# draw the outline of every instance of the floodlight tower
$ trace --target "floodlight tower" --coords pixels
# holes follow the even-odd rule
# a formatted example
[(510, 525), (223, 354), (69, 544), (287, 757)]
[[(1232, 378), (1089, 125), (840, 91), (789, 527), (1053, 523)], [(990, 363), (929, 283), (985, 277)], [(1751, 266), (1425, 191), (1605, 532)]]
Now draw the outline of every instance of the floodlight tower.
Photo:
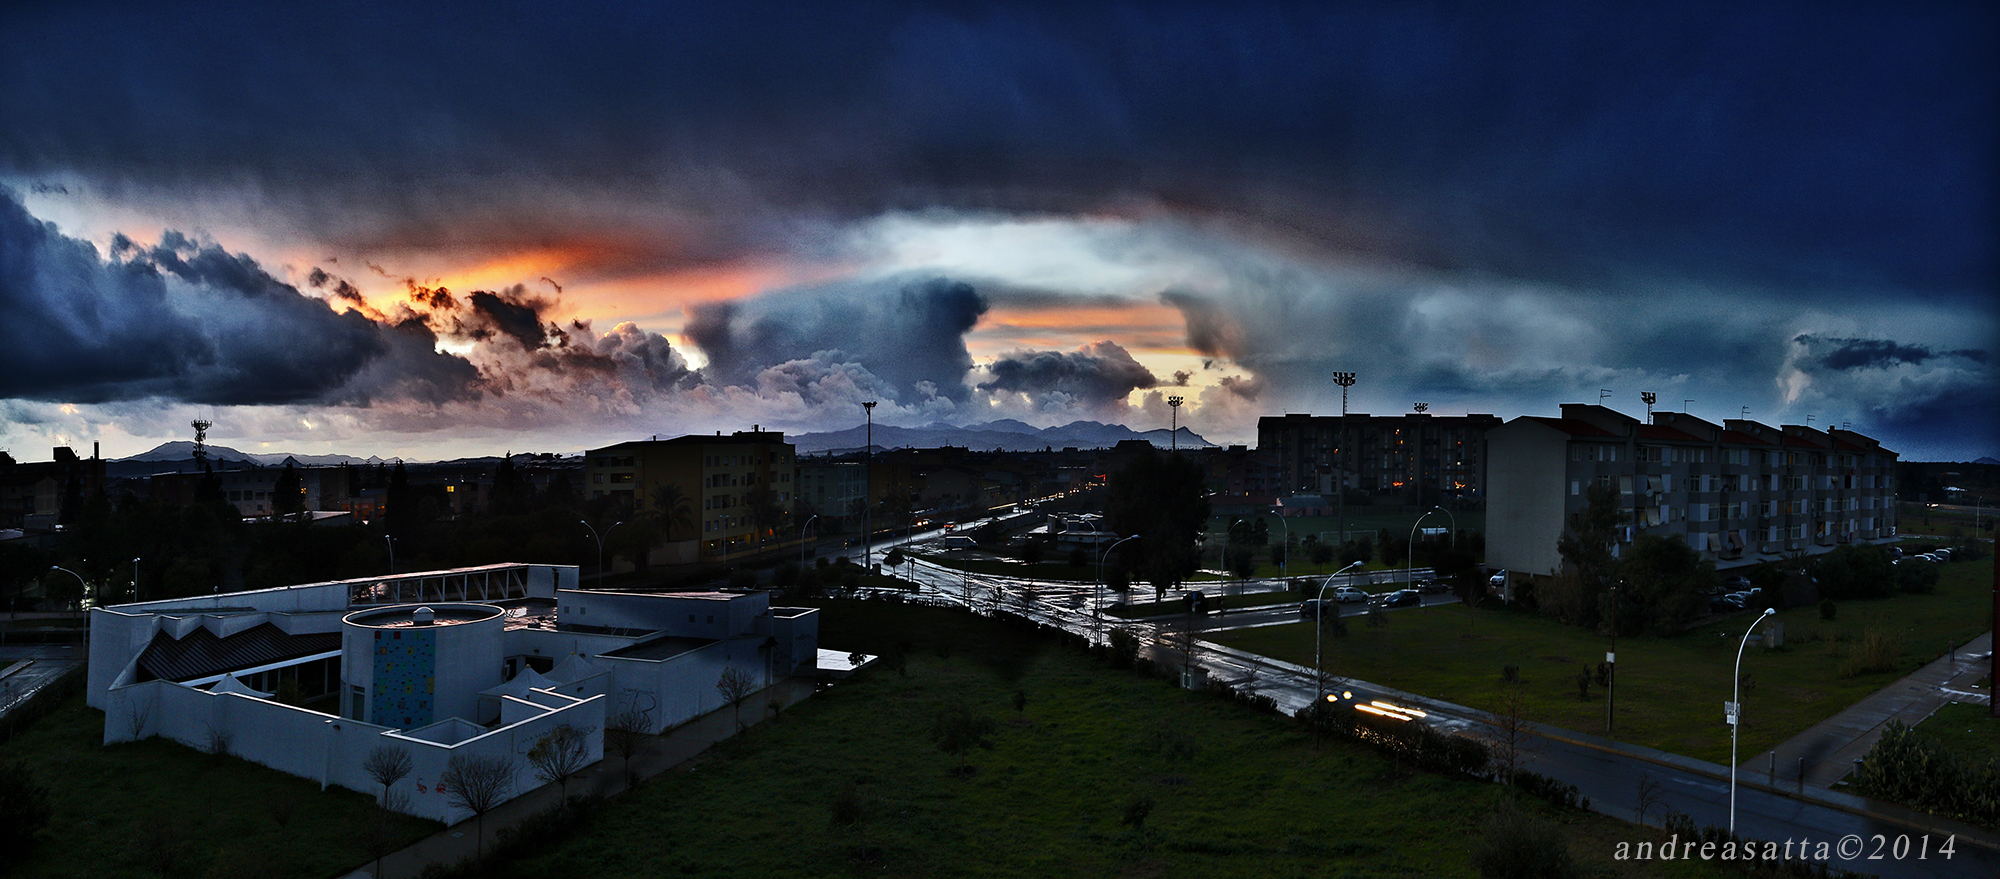
[(864, 504), (863, 511), (864, 571), (872, 571), (872, 548), (870, 526), (870, 508), (873, 504), (872, 467), (872, 411), (878, 401), (866, 401), (861, 404), (865, 412), (867, 424), (864, 475)]
[(1343, 552), (1345, 543), (1345, 490), (1346, 422), (1348, 399), (1348, 390), (1356, 381), (1356, 372), (1333, 372), (1332, 377), (1333, 381), (1342, 388), (1342, 403), (1340, 432), (1335, 449), (1339, 465), (1336, 469), (1336, 483), (1334, 487), (1339, 500), (1339, 534), (1337, 539)]
[(1646, 422), (1651, 424), (1651, 418), (1652, 408), (1657, 399), (1657, 395), (1652, 392), (1642, 392), (1640, 396), (1646, 407)]
[(1177, 452), (1177, 418), (1178, 410), (1184, 402), (1184, 398), (1180, 396), (1171, 396), (1166, 399), (1171, 411), (1170, 432), (1170, 452)]

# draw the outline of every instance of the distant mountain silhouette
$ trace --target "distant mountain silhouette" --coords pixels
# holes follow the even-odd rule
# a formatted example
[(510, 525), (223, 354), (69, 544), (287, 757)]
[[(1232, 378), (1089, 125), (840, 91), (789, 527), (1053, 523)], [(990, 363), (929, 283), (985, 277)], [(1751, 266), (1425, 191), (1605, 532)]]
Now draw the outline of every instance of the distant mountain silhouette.
[[(140, 454), (107, 461), (107, 475), (115, 477), (129, 477), (171, 472), (193, 472), (199, 469), (193, 459), (194, 443), (187, 441), (171, 441)], [(210, 466), (218, 469), (239, 468), (247, 466), (281, 466), (288, 458), (303, 466), (336, 466), (342, 464), (376, 464), (389, 462), (377, 457), (362, 458), (345, 455), (300, 455), (284, 453), (252, 454), (224, 446), (206, 444), (205, 449)]]
[[(1107, 448), (1127, 440), (1143, 440), (1163, 449), (1175, 445), (1192, 449), (1215, 446), (1186, 428), (1179, 429), (1177, 441), (1168, 430), (1135, 431), (1123, 425), (1079, 421), (1058, 427), (1040, 428), (1012, 419), (956, 427), (940, 423), (914, 428), (875, 424), (872, 439), (877, 448), (929, 448), (953, 446), (978, 450), (1039, 451), (1045, 448)], [(801, 434), (789, 438), (801, 454), (859, 451), (868, 443), (866, 425), (839, 431)]]

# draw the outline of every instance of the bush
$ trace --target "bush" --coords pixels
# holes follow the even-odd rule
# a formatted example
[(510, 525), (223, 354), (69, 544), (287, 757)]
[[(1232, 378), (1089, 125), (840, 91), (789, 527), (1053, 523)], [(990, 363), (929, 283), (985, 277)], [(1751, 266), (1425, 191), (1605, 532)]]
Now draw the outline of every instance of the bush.
[(1867, 674), (1893, 671), (1897, 668), (1896, 661), (1902, 650), (1901, 640), (1892, 634), (1870, 629), (1866, 631), (1858, 644), (1829, 652), (1842, 660), (1838, 670), (1839, 675), (1845, 679)]
[(2000, 760), (1990, 759), (1979, 765), (1946, 750), (1940, 743), (1892, 719), (1883, 735), (1863, 760), (1856, 785), (1864, 794), (1991, 827), (2000, 827)]
[(25, 762), (16, 760), (10, 763), (0, 764), (0, 848), (16, 858), (32, 845), (38, 832), (50, 823), (53, 813), (47, 788), (35, 782)]
[(1836, 619), (1837, 609), (1835, 602), (1830, 599), (1823, 599), (1819, 605), (1819, 611), (1820, 619), (1827, 621), (1832, 621)]
[(1138, 637), (1127, 629), (1121, 627), (1113, 629), (1109, 637), (1109, 661), (1113, 668), (1122, 669), (1132, 667), (1139, 651), (1140, 645)]
[(1579, 875), (1568, 849), (1568, 840), (1557, 825), (1509, 808), (1494, 812), (1485, 823), (1471, 853), (1472, 866), (1483, 879), (1566, 879)]

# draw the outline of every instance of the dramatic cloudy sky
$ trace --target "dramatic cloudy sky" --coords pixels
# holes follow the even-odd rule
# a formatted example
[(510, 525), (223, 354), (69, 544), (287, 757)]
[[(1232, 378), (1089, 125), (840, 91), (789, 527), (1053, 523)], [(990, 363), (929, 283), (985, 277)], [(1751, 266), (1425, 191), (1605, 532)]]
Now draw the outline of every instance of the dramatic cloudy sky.
[(1614, 3), (1580, 2), (556, 4), (11, 4), (0, 15), (0, 446), (33, 460), (64, 442), (132, 455), (213, 419), (212, 440), (241, 449), (439, 457), (525, 450), (566, 452), (633, 437), (764, 427), (796, 432), (854, 426), (867, 399), (882, 423), (1099, 420), (1164, 427), (1169, 394), (1186, 397), (1180, 421), (1216, 441), (1253, 441), (1259, 415), (1339, 411), (1332, 371), (1355, 371), (1352, 412), (1554, 414), (1560, 402), (1599, 401), (1638, 414), (1642, 390), (1701, 417), (1854, 427), (1919, 460), (2000, 455), (2000, 320), (1996, 320), (1996, 16), (1984, 2)]

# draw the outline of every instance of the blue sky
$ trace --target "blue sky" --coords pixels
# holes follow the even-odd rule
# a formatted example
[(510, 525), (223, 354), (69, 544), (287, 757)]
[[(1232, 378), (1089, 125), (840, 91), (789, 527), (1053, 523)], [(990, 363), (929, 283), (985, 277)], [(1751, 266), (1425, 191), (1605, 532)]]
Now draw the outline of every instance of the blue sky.
[(102, 439), (113, 456), (184, 437), (191, 417), (213, 419), (215, 440), (242, 449), (440, 457), (524, 449), (569, 451), (637, 436), (762, 426), (796, 432), (854, 425), (867, 398), (885, 423), (1096, 420), (1164, 426), (1167, 394), (1187, 397), (1180, 421), (1214, 440), (1252, 441), (1259, 415), (1338, 410), (1330, 371), (1356, 371), (1352, 411), (1553, 415), (1558, 403), (1599, 400), (1637, 414), (1641, 391), (1699, 416), (1853, 427), (1918, 460), (2000, 455), (1995, 288), (1995, 13), (1979, 3), (799, 4), (724, 11), (701, 5), (42, 4), (0, 15), (0, 446), (38, 457), (45, 446)]

